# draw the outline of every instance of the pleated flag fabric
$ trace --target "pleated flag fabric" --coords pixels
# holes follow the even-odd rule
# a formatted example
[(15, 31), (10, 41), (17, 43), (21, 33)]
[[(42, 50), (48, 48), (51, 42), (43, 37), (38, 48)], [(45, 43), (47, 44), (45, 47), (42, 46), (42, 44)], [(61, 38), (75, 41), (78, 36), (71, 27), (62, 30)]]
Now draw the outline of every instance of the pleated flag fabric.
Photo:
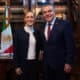
[(13, 40), (11, 27), (10, 22), (10, 10), (9, 6), (6, 5), (5, 7), (4, 16), (3, 24), (2, 28), (1, 37), (1, 48), (2, 56), (8, 58), (12, 58), (13, 56)]

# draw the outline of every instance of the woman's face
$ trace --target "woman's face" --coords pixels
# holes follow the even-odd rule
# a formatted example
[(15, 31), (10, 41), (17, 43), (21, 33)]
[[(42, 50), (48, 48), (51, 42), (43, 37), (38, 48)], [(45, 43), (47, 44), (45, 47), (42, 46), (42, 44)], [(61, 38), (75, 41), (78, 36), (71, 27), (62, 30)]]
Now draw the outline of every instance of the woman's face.
[(34, 23), (34, 14), (31, 12), (27, 12), (29, 13), (26, 13), (24, 20), (26, 25), (28, 26), (32, 26)]

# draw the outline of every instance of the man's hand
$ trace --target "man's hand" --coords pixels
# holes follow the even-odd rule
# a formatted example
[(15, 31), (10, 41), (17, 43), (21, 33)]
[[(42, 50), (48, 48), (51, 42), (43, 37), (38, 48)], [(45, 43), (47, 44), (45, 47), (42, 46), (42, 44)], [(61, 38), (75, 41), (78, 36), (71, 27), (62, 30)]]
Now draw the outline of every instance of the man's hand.
[(64, 66), (64, 70), (66, 73), (70, 73), (70, 72), (72, 68), (70, 64), (65, 64)]

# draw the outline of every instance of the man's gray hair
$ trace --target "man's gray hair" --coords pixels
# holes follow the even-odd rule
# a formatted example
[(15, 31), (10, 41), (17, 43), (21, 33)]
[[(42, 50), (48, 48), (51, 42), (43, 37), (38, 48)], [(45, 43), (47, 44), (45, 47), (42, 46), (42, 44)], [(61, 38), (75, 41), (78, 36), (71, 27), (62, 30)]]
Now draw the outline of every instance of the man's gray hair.
[(48, 6), (52, 6), (53, 8), (54, 13), (55, 11), (55, 9), (54, 4), (46, 2), (42, 4), (41, 10), (42, 12), (42, 7)]

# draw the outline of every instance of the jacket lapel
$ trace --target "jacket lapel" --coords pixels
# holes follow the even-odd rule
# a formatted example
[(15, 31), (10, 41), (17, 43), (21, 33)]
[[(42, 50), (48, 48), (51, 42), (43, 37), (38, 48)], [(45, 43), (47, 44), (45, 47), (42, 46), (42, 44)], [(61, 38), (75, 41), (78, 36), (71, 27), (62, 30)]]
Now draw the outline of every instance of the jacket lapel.
[(50, 33), (50, 36), (48, 40), (49, 40), (53, 37), (51, 36), (55, 36), (57, 28), (59, 27), (59, 22), (57, 18), (56, 19), (52, 29)]
[(51, 36), (55, 36), (57, 28), (59, 27), (59, 21), (57, 17), (56, 19), (52, 29), (50, 33), (50, 36), (48, 40), (46, 40), (45, 33), (44, 35), (45, 29), (45, 23), (43, 26), (41, 34), (42, 34), (43, 40), (50, 41), (49, 40), (53, 37)]
[(43, 38), (43, 40), (46, 40), (45, 33), (45, 28), (46, 22), (43, 26), (41, 33), (41, 35)]

